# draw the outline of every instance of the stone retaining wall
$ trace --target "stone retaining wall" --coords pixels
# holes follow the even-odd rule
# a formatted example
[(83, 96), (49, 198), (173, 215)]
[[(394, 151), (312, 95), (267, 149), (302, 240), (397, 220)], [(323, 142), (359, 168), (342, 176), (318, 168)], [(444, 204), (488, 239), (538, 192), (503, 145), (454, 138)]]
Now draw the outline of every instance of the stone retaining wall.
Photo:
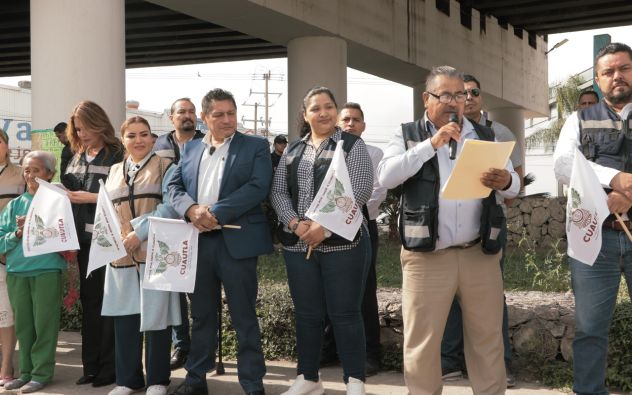
[[(528, 364), (533, 360), (552, 360), (558, 358), (569, 362), (572, 358), (572, 343), (574, 336), (574, 299), (572, 293), (562, 293), (526, 292), (506, 292), (509, 318), (509, 333), (514, 352), (514, 366), (520, 367)], [(401, 293), (399, 289), (378, 289), (378, 296), (382, 343), (385, 348), (395, 347), (400, 350), (403, 343), (403, 325), (401, 313)]]
[(559, 246), (562, 250), (566, 250), (565, 237), (565, 221), (566, 197), (556, 198), (537, 196), (529, 196), (515, 199), (507, 208), (508, 238), (508, 246), (515, 246), (525, 237), (534, 242), (536, 247), (548, 247), (560, 240), (563, 240)]

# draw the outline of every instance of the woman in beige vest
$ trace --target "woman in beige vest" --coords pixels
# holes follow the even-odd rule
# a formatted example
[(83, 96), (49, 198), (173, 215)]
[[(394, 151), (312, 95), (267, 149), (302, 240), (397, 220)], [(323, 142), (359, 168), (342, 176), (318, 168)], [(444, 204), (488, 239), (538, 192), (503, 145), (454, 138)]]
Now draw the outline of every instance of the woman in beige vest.
[[(13, 375), (12, 358), (16, 343), (13, 313), (7, 292), (5, 259), (3, 255), (0, 255), (0, 342), (2, 345), (2, 360), (0, 368), (0, 386), (4, 386), (4, 384), (13, 380)], [(0, 212), (4, 209), (8, 202), (22, 194), (24, 191), (24, 179), (22, 176), (22, 170), (19, 166), (11, 164), (9, 153), (8, 140), (8, 135), (0, 128)]]
[[(148, 122), (144, 118), (135, 116), (125, 121), (121, 127), (121, 135), (126, 151), (126, 159), (112, 166), (105, 187), (120, 220), (123, 243), (128, 255), (107, 265), (102, 315), (113, 317), (115, 334), (115, 356), (116, 386), (108, 395), (125, 395), (137, 392), (147, 386), (146, 395), (166, 395), (170, 379), (170, 358), (171, 336), (170, 326), (180, 324), (179, 293), (142, 289), (147, 245), (149, 216), (177, 218), (177, 214), (168, 203), (166, 189), (175, 168), (169, 158), (161, 158), (152, 152), (153, 140)], [(143, 375), (142, 353), (144, 336), (146, 347), (146, 381)]]

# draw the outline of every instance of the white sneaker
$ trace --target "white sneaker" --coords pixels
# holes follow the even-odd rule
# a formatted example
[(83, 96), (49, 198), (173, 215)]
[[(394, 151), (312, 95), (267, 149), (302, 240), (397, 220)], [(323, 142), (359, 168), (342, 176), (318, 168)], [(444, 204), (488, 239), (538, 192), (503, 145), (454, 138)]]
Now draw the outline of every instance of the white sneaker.
[(365, 390), (365, 386), (363, 381), (350, 377), (346, 386), (347, 390), (346, 394), (349, 395), (364, 395), (366, 394)]
[(148, 387), (146, 391), (146, 395), (166, 395), (168, 387), (164, 385), (153, 385)]
[(303, 374), (297, 376), (294, 382), (291, 387), (287, 391), (282, 393), (281, 395), (324, 395), (324, 389), (321, 381), (315, 382), (305, 379)]
[(132, 394), (140, 391), (140, 389), (132, 389), (128, 387), (124, 386), (116, 386), (107, 394), (110, 395), (130, 395)]

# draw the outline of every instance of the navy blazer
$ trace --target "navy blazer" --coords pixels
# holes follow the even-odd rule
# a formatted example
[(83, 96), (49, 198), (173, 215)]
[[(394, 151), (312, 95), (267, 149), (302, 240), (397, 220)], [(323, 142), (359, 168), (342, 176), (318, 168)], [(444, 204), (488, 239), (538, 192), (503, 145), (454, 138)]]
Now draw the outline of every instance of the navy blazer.
[[(261, 203), (269, 193), (272, 177), (272, 168), (268, 142), (264, 139), (245, 135), (236, 131), (229, 146), (217, 204), (212, 205), (211, 210), (220, 224), (240, 225), (242, 229), (222, 229), (221, 232), (230, 255), (235, 259), (243, 259), (273, 252), (273, 248), (267, 219), (262, 210)], [(199, 165), (206, 146), (201, 138), (187, 142), (184, 146), (181, 159), (169, 184), (169, 195), (173, 208), (187, 221), (186, 212), (193, 205), (197, 203)]]

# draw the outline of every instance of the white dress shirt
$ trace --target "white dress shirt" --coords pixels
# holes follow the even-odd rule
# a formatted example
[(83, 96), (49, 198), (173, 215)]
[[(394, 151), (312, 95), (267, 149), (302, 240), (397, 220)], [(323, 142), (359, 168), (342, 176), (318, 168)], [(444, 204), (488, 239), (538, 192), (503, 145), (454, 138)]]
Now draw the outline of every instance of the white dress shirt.
[[(448, 145), (446, 144), (435, 151), (429, 138), (407, 150), (403, 138), (402, 130), (400, 126), (384, 152), (384, 157), (378, 166), (378, 176), (380, 185), (389, 189), (398, 186), (417, 173), (426, 162), (436, 155), (439, 163), (440, 187), (443, 188), (455, 165), (456, 160), (449, 160), (449, 154)], [(438, 235), (436, 243), (436, 250), (469, 242), (479, 237), (480, 221), (482, 206), (482, 199), (460, 200), (446, 200), (439, 197), (438, 226)], [(520, 186), (518, 175), (513, 169), (509, 160), (505, 168), (511, 175), (511, 184), (507, 191), (497, 191), (497, 201), (517, 196)], [(457, 145), (457, 159), (460, 154), (464, 141), (468, 139), (479, 139), (470, 121), (464, 118), (461, 134), (461, 138)], [(436, 129), (425, 114), (423, 121), (432, 135), (436, 134)]]
[(379, 214), (379, 205), (386, 199), (388, 188), (382, 187), (379, 183), (377, 175), (377, 170), (379, 163), (383, 157), (383, 152), (380, 148), (367, 144), (366, 147), (372, 163), (374, 174), (374, 180), (372, 194), (369, 200), (366, 204), (370, 220), (375, 220)]
[(211, 135), (209, 132), (203, 139), (205, 147), (199, 166), (198, 179), (198, 190), (197, 203), (201, 205), (213, 206), (218, 200), (225, 164), (225, 161), (229, 148), (233, 136), (226, 138), (222, 144), (216, 147), (212, 155), (210, 152), (213, 146), (211, 142)]

